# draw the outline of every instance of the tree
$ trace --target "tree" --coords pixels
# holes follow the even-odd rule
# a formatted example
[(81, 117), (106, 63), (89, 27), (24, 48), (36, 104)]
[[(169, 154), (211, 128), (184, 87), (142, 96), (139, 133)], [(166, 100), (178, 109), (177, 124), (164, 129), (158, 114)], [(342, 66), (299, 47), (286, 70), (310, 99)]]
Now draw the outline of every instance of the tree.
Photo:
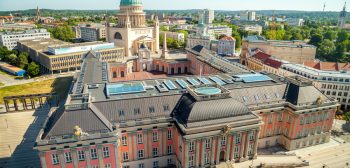
[(15, 54), (9, 54), (11, 55), (7, 55), (5, 58), (6, 61), (12, 65), (16, 65), (17, 57)]
[(323, 34), (324, 39), (328, 39), (332, 41), (336, 40), (337, 36), (337, 33), (335, 31), (331, 30), (327, 30), (324, 34), (324, 36)]
[(323, 37), (321, 34), (315, 34), (313, 35), (312, 35), (309, 43), (318, 47), (320, 47), (321, 43), (322, 43)]
[(349, 33), (347, 31), (343, 30), (339, 32), (338, 35), (337, 42), (340, 43), (338, 42), (343, 42), (349, 39)]
[(32, 77), (38, 76), (40, 73), (39, 64), (38, 66), (35, 62), (31, 62), (28, 66), (27, 71), (28, 75)]
[(336, 48), (334, 42), (331, 41), (327, 39), (323, 41), (317, 51), (317, 55), (320, 57), (325, 59), (329, 61), (337, 61), (336, 56), (335, 58), (335, 54)]
[(236, 41), (235, 46), (236, 50), (237, 49), (241, 47), (242, 39), (239, 33), (237, 32), (233, 32), (232, 35), (232, 37), (234, 37)]
[(28, 66), (28, 54), (26, 53), (20, 53), (18, 57), (17, 56), (16, 64), (17, 66), (23, 69), (24, 69), (27, 64)]
[(350, 121), (350, 111), (346, 113), (345, 112), (344, 118), (347, 123), (349, 123)]

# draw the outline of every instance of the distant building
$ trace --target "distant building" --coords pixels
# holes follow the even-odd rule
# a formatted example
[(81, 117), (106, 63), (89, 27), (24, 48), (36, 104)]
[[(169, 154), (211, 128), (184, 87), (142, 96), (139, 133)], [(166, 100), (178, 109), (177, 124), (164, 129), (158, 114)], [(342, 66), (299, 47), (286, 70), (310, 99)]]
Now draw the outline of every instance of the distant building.
[(240, 13), (240, 20), (245, 21), (255, 21), (256, 19), (256, 12), (254, 11), (244, 11)]
[(101, 39), (105, 39), (106, 37), (106, 26), (101, 24), (90, 24), (83, 26), (79, 26), (81, 39), (88, 42), (96, 41), (100, 41)]
[(162, 34), (166, 33), (166, 36), (169, 38), (176, 40), (180, 43), (184, 43), (185, 41), (185, 37), (184, 33), (175, 32), (165, 31), (161, 31), (160, 34)]
[(13, 30), (18, 31), (23, 30), (21, 31), (26, 30), (35, 29), (38, 27), (34, 24), (28, 23), (3, 23), (5, 24), (0, 24), (0, 31), (11, 31)]
[(212, 24), (213, 20), (215, 19), (215, 15), (214, 10), (206, 9), (204, 9), (204, 11), (203, 9), (199, 15), (200, 16), (199, 20), (202, 20), (204, 24)]
[(257, 24), (255, 25), (243, 25), (239, 26), (240, 28), (241, 29), (252, 33), (256, 33), (257, 35), (261, 35), (263, 28), (263, 27)]
[(0, 24), (8, 22), (12, 22), (14, 18), (12, 15), (8, 15), (10, 16), (0, 16)]
[(286, 22), (289, 26), (299, 26), (297, 27), (303, 26), (305, 21), (303, 20), (305, 19), (297, 18), (288, 18), (287, 17)]
[(343, 9), (340, 14), (338, 21), (338, 27), (343, 28), (345, 28), (347, 16), (346, 5), (346, 1), (343, 8)]
[(36, 29), (32, 30), (28, 30), (21, 32), (12, 32), (0, 33), (0, 46), (5, 46), (10, 50), (14, 49), (17, 45), (17, 42), (24, 40), (44, 39), (50, 38), (50, 33), (45, 29)]
[(24, 52), (28, 52), (31, 59), (39, 64), (42, 73), (58, 73), (77, 70), (80, 68), (82, 59), (89, 54), (96, 55), (104, 62), (111, 62), (120, 61), (124, 59), (124, 49), (119, 47), (115, 47), (113, 43), (98, 42), (76, 43), (70, 43), (61, 41), (56, 39), (51, 39), (49, 38), (47, 39), (27, 40), (18, 42), (17, 50)]
[(303, 41), (294, 40), (294, 41), (269, 40), (267, 40), (261, 36), (249, 36), (244, 38), (243, 39), (241, 56), (240, 54), (242, 64), (246, 65), (247, 61), (247, 58), (251, 56), (252, 50), (259, 49), (265, 53), (273, 56), (279, 59), (287, 61), (293, 63), (301, 64), (306, 61), (311, 61), (315, 59), (316, 53), (316, 47), (312, 45), (307, 44)]
[(232, 34), (232, 28), (231, 28), (227, 26), (222, 25), (216, 26), (212, 25), (208, 25), (207, 31), (209, 32), (206, 32), (210, 35), (214, 36), (218, 36), (217, 37), (221, 35), (231, 36)]
[(236, 41), (233, 37), (229, 36), (225, 36), (221, 37), (218, 41), (218, 48), (217, 52), (219, 55), (226, 56), (233, 56), (235, 53), (235, 47)]
[(45, 24), (50, 24), (55, 22), (55, 18), (51, 17), (40, 17), (38, 21), (38, 23)]

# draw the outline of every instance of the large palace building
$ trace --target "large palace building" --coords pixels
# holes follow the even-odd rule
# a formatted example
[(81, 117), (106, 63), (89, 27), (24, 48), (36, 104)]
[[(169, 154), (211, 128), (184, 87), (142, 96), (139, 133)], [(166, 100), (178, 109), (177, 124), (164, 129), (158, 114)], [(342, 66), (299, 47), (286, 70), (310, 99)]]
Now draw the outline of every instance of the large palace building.
[(118, 20), (118, 24), (115, 26), (107, 26), (107, 41), (115, 43), (116, 46), (122, 46), (125, 48), (125, 52), (126, 56), (133, 56), (138, 54), (141, 44), (146, 44), (149, 49), (154, 53), (159, 53), (159, 22), (156, 16), (153, 27), (148, 27), (146, 22), (145, 13), (143, 10), (143, 6), (141, 0), (121, 0), (120, 5), (120, 12), (117, 16)]
[[(331, 128), (338, 103), (324, 95), (306, 79), (295, 77), (284, 78), (270, 74), (256, 73), (244, 70), (240, 67), (233, 69), (234, 64), (226, 65), (220, 68), (219, 60), (202, 51), (203, 47), (196, 46), (190, 53), (190, 57), (201, 59), (201, 64), (209, 63), (219, 70), (233, 71), (228, 73), (223, 73), (219, 71), (215, 74), (209, 73), (192, 76), (177, 76), (154, 79), (113, 82), (114, 74), (110, 68), (110, 63), (103, 62), (99, 55), (89, 54), (85, 56), (82, 64), (81, 71), (76, 77), (69, 95), (64, 106), (54, 109), (37, 139), (35, 147), (39, 152), (42, 168), (78, 167), (105, 168), (147, 168), (170, 167), (186, 168), (211, 167), (223, 162), (241, 162), (256, 158), (258, 148), (267, 148), (278, 144), (290, 150), (321, 144), (329, 141)], [(123, 0), (121, 5), (127, 5)], [(191, 63), (190, 67), (195, 66)]]

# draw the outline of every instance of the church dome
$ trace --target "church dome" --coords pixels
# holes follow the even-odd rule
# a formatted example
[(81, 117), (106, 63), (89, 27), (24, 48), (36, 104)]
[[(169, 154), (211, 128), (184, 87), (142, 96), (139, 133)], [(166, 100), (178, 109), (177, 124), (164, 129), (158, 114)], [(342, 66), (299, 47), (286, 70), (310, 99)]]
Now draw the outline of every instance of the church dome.
[(131, 6), (138, 5), (142, 5), (142, 0), (121, 0), (120, 5), (121, 6)]

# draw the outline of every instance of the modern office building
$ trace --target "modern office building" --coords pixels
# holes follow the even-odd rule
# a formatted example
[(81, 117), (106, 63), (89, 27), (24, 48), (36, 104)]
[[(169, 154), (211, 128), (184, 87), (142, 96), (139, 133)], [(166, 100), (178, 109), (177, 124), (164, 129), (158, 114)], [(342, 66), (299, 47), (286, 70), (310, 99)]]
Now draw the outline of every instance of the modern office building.
[(120, 61), (124, 60), (124, 49), (119, 47), (115, 47), (113, 43), (96, 42), (78, 43), (69, 43), (65, 42), (55, 39), (38, 39), (36, 40), (30, 40), (22, 41), (18, 42), (17, 48), (19, 51), (28, 52), (31, 59), (39, 64), (41, 69), (42, 73), (58, 73), (76, 70), (81, 67), (81, 61), (84, 57), (90, 53), (96, 54), (100, 56), (101, 60), (107, 62), (113, 62)]
[(143, 10), (142, 0), (121, 0), (120, 5), (120, 11), (117, 16), (118, 18), (118, 25), (114, 26), (107, 26), (107, 41), (113, 43), (117, 46), (121, 46), (124, 47), (126, 57), (127, 56), (134, 56), (138, 54), (141, 44), (145, 44), (153, 53), (159, 53), (159, 21), (157, 15), (155, 18), (153, 27), (148, 27), (146, 23), (145, 13)]
[(261, 36), (250, 36), (243, 38), (242, 47), (242, 51), (240, 57), (242, 64), (246, 65), (248, 57), (252, 56), (252, 50), (259, 49), (265, 53), (273, 56), (278, 59), (286, 61), (297, 64), (302, 64), (307, 61), (314, 61), (316, 54), (316, 47), (312, 45), (307, 44), (303, 41), (289, 41), (271, 40), (267, 40)]
[(205, 24), (212, 24), (213, 20), (215, 19), (215, 15), (214, 10), (207, 9), (203, 9), (205, 10), (200, 11), (199, 16), (199, 20), (203, 22)]
[(21, 32), (10, 32), (0, 33), (0, 46), (4, 46), (8, 48), (10, 50), (14, 49), (17, 45), (17, 42), (24, 40), (42, 39), (46, 39), (50, 38), (50, 33), (45, 29), (36, 29), (32, 30), (28, 30)]
[(180, 168), (197, 167), (211, 167), (223, 162), (242, 162), (257, 157), (257, 148), (264, 148), (280, 144), (288, 150), (302, 148), (328, 142), (330, 138), (330, 131), (338, 103), (324, 95), (307, 80), (295, 77), (283, 78), (270, 74), (263, 74), (246, 72), (224, 73), (194, 76), (181, 76), (156, 79), (128, 81), (124, 82), (111, 82), (115, 73), (110, 72), (109, 63), (101, 62), (99, 57), (91, 55), (85, 58), (80, 72), (76, 79), (65, 104), (54, 111), (41, 131), (34, 148), (38, 150), (42, 167), (101, 167), (118, 168), (155, 167), (176, 167)]
[(231, 28), (227, 26), (221, 25), (217, 26), (213, 25), (208, 25), (208, 34), (215, 36), (225, 35), (227, 36), (231, 36), (232, 34), (232, 28)]
[(87, 24), (89, 25), (79, 26), (80, 31), (76, 30), (79, 32), (80, 32), (80, 38), (83, 40), (87, 42), (100, 41), (106, 38), (106, 26), (102, 24)]
[(256, 12), (254, 11), (244, 11), (240, 13), (240, 20), (245, 21), (255, 21), (256, 19)]
[(0, 31), (13, 31), (13, 30), (17, 31), (21, 31), (33, 29), (35, 29), (38, 27), (34, 24), (28, 23), (5, 23), (1, 24), (0, 22)]

